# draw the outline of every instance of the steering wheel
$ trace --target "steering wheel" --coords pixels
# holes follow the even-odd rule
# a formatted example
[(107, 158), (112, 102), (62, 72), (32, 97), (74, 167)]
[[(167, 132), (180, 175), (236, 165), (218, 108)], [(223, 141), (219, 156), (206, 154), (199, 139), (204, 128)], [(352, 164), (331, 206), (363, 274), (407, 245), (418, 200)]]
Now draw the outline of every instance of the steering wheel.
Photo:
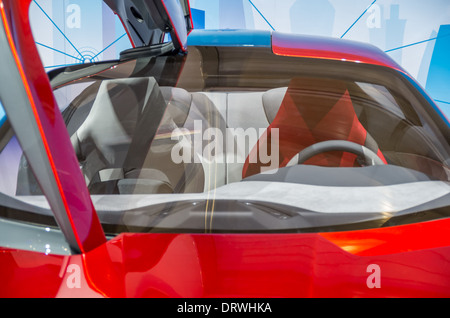
[(309, 159), (319, 154), (330, 151), (340, 151), (349, 152), (354, 154), (363, 159), (369, 165), (384, 165), (384, 163), (377, 155), (377, 154), (368, 148), (359, 144), (350, 141), (340, 140), (328, 140), (311, 145), (298, 153), (298, 161), (295, 160), (295, 156), (288, 164), (288, 166), (294, 164), (301, 164), (305, 162)]

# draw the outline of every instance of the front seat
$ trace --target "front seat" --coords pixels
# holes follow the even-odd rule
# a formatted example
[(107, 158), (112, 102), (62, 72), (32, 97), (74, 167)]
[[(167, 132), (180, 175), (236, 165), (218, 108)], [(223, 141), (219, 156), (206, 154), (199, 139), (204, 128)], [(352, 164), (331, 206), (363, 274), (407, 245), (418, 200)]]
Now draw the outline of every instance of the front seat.
[[(202, 192), (204, 185), (203, 167), (192, 160), (189, 166), (190, 175), (186, 175), (187, 165), (174, 163), (170, 158), (171, 150), (175, 143), (165, 135), (185, 123), (191, 104), (191, 96), (187, 92), (166, 87), (161, 88), (152, 77), (103, 80), (99, 86), (94, 100), (84, 120), (77, 119), (82, 123), (70, 137), (79, 160), (91, 194), (143, 194), (185, 192)], [(185, 182), (187, 177), (191, 177), (190, 183)]]
[[(154, 78), (148, 77), (95, 81), (76, 97), (63, 113), (72, 142), (89, 190), (91, 194), (136, 194), (202, 192), (205, 188), (205, 173), (201, 161), (194, 158), (187, 162), (177, 163), (171, 159), (171, 150), (178, 143), (170, 137), (175, 129), (190, 125), (190, 118), (208, 101), (194, 97), (183, 89), (171, 87), (159, 87)], [(21, 161), (18, 179), (17, 194), (27, 195), (40, 193), (36, 182), (33, 178), (24, 157)], [(197, 156), (196, 152), (190, 151), (193, 157)]]
[[(259, 159), (262, 148), (268, 154), (277, 149), (271, 146), (277, 146), (279, 167), (285, 167), (295, 155), (307, 147), (316, 143), (329, 140), (345, 140), (364, 145), (375, 152), (386, 163), (384, 157), (376, 144), (359, 121), (356, 114), (348, 91), (345, 82), (336, 80), (319, 78), (294, 78), (290, 82), (277, 113), (272, 122), (248, 156), (244, 165), (242, 174), (243, 178), (262, 172), (267, 165)], [(346, 167), (358, 166), (356, 155), (340, 151), (335, 151), (321, 154), (307, 160), (304, 164), (323, 166)], [(278, 134), (277, 143), (273, 143), (272, 133), (276, 130)]]
[[(143, 161), (155, 136), (158, 127), (167, 107), (166, 103), (155, 80), (151, 78), (135, 78), (133, 79), (123, 79), (105, 80), (100, 85), (91, 108), (86, 118), (71, 137), (72, 143), (91, 192), (95, 194), (100, 193), (104, 194), (117, 193), (117, 183), (133, 170), (142, 168)], [(155, 180), (156, 191), (168, 192), (170, 187), (166, 179), (159, 174)]]

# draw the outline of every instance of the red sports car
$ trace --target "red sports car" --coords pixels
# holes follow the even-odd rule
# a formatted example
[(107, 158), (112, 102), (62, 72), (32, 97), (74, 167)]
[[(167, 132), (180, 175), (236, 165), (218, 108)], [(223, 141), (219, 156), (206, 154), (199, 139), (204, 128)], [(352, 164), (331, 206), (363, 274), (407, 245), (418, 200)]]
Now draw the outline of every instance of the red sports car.
[[(104, 0), (121, 19), (134, 48), (122, 52), (117, 60), (74, 65), (45, 72), (30, 29), (28, 12), (31, 0), (0, 0), (0, 271), (0, 297), (147, 297), (218, 298), (241, 297), (450, 297), (450, 122), (412, 77), (378, 48), (356, 42), (262, 31), (193, 31), (188, 0)], [(226, 304), (215, 310), (237, 311), (239, 304)], [(184, 303), (177, 311), (207, 310)]]

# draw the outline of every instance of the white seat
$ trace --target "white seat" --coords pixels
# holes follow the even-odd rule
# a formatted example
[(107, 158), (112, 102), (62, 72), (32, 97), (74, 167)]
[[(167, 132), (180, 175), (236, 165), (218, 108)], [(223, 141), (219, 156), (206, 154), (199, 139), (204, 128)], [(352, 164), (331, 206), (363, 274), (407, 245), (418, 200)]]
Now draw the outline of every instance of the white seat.
[[(249, 153), (256, 143), (262, 133), (274, 119), (279, 109), (287, 88), (283, 87), (269, 90), (265, 92), (207, 92), (197, 93), (206, 95), (210, 100), (214, 101), (217, 108), (226, 120), (226, 124), (227, 132), (225, 136), (224, 146), (226, 164), (225, 168), (226, 172), (224, 184), (241, 181), (242, 177), (242, 170), (246, 159)], [(230, 138), (234, 139), (231, 142)]]
[[(287, 88), (274, 89), (264, 92), (188, 92), (182, 88), (172, 87), (158, 87), (153, 78), (102, 81), (99, 86), (96, 97), (90, 109), (78, 113), (76, 108), (72, 110), (76, 122), (80, 122), (79, 127), (75, 127), (72, 140), (79, 159), (84, 162), (89, 161), (89, 165), (82, 167), (88, 183), (99, 183), (100, 187), (98, 191), (104, 191), (104, 185), (110, 179), (119, 180), (119, 191), (131, 192), (166, 193), (171, 189), (175, 192), (197, 192), (208, 191), (229, 183), (240, 181), (245, 160), (263, 132), (269, 125), (277, 113)], [(155, 106), (156, 101), (148, 102), (151, 92), (160, 94), (159, 103), (163, 99), (167, 105), (154, 137), (147, 148), (131, 147), (132, 140), (142, 138), (147, 140), (145, 131), (140, 132), (142, 136), (134, 136), (137, 124), (144, 115), (143, 108)], [(213, 137), (207, 135), (209, 127), (218, 130), (223, 138), (223, 153), (211, 158), (206, 150)], [(172, 150), (180, 142), (191, 151), (189, 162), (174, 162)], [(125, 172), (121, 170), (131, 153), (131, 159), (140, 158), (140, 163)], [(181, 139), (174, 138), (173, 133), (177, 128), (189, 132)], [(161, 175), (160, 182), (148, 181)], [(152, 116), (150, 111), (146, 116)], [(200, 140), (200, 145), (194, 144)], [(72, 125), (69, 118), (68, 125)]]

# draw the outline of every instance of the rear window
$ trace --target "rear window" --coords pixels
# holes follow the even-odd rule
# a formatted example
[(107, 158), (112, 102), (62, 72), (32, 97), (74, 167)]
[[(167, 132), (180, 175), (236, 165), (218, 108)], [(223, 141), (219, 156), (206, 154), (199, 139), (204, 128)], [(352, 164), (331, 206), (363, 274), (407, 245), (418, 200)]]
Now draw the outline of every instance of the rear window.
[[(449, 211), (449, 128), (421, 93), (399, 72), (382, 67), (338, 61), (306, 59), (274, 55), (269, 48), (200, 47), (190, 47), (187, 56), (149, 56), (118, 63), (94, 76), (73, 78), (77, 73), (69, 68), (51, 75), (52, 83), (88, 188), (107, 233), (118, 233), (122, 231), (259, 232), (325, 231), (366, 228), (418, 221), (415, 213), (427, 211), (425, 219), (446, 217)], [(406, 210), (409, 216), (398, 220)]]

